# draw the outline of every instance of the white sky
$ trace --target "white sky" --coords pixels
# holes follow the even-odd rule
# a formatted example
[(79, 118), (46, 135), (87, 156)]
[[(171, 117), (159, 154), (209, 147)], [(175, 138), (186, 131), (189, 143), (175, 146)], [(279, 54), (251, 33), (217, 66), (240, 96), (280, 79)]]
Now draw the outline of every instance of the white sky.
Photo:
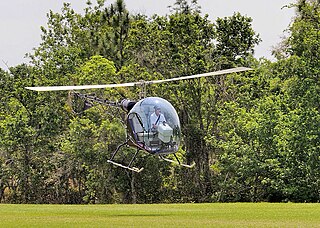
[[(32, 52), (32, 48), (37, 47), (41, 41), (40, 36), (41, 33), (40, 26), (45, 26), (47, 22), (46, 14), (51, 10), (55, 12), (61, 12), (63, 2), (69, 2), (76, 12), (82, 13), (86, 5), (86, 0), (1, 0), (0, 5), (0, 68), (7, 69), (6, 64), (10, 67), (29, 61), (23, 57), (27, 53)], [(294, 10), (286, 8), (280, 9), (285, 5), (296, 2), (293, 0), (198, 0), (198, 2), (201, 7), (201, 13), (209, 15), (210, 20), (214, 22), (217, 17), (221, 17), (232, 16), (234, 12), (239, 12), (243, 15), (253, 18), (253, 29), (259, 34), (262, 41), (260, 45), (255, 49), (255, 56), (259, 58), (263, 56), (272, 60), (271, 51), (272, 47), (278, 44), (284, 34), (284, 30), (287, 29), (294, 15)], [(143, 13), (149, 16), (155, 14), (164, 15), (169, 13), (168, 6), (174, 4), (176, 0), (125, 0), (127, 7), (131, 13)], [(114, 3), (116, 0), (107, 0), (108, 3)]]

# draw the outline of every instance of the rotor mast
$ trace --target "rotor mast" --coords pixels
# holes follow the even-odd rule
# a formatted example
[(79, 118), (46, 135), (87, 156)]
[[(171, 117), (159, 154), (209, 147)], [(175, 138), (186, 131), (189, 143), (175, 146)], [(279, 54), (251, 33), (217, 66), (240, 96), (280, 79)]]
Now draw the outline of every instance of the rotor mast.
[(137, 83), (135, 84), (138, 85), (140, 87), (139, 98), (140, 100), (145, 98), (146, 96), (146, 88), (148, 84), (150, 84), (149, 82), (142, 80), (141, 80)]

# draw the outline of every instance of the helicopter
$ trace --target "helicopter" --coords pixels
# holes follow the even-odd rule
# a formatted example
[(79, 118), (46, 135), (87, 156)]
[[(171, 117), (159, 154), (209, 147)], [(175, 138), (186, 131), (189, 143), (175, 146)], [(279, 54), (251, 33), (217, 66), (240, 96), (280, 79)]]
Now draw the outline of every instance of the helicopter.
[[(152, 155), (156, 155), (161, 159), (168, 162), (175, 163), (181, 166), (189, 168), (193, 168), (196, 163), (188, 164), (181, 163), (176, 154), (179, 148), (182, 136), (179, 117), (173, 105), (167, 100), (160, 97), (146, 97), (145, 87), (154, 84), (183, 80), (212, 76), (215, 76), (252, 70), (251, 68), (243, 67), (238, 67), (206, 73), (172, 78), (160, 80), (144, 81), (116, 84), (94, 85), (64, 86), (51, 86), (29, 87), (24, 88), (35, 91), (72, 91), (73, 95), (84, 100), (86, 104), (92, 105), (92, 102), (118, 107), (126, 112), (126, 140), (116, 148), (107, 162), (116, 166), (139, 173), (145, 168), (136, 168), (133, 165), (139, 151), (144, 151)], [(125, 87), (131, 87), (140, 85), (141, 89), (140, 101), (133, 101), (126, 99), (119, 102), (113, 102), (90, 95), (84, 94), (76, 91), (80, 90)], [(114, 160), (117, 154), (123, 146), (135, 147), (136, 151), (128, 164), (123, 164)], [(168, 154), (173, 154), (175, 160), (167, 158)]]

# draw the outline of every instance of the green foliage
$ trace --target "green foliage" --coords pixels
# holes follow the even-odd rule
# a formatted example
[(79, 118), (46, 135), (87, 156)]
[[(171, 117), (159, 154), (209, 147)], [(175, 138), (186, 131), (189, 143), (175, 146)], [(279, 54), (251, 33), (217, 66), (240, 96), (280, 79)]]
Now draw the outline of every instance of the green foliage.
[(89, 61), (85, 62), (83, 66), (81, 66), (79, 71), (76, 83), (80, 85), (93, 84), (105, 84), (110, 82), (115, 77), (116, 71), (114, 64), (110, 61), (100, 56), (92, 56)]
[[(208, 15), (203, 16), (196, 1), (176, 1), (169, 16), (130, 15), (122, 0), (118, 0), (108, 6), (103, 0), (93, 4), (89, 2), (83, 15), (75, 13), (70, 4), (64, 4), (61, 13), (48, 12), (48, 26), (42, 28), (42, 42), (30, 56), (32, 65), (21, 65), (11, 68), (9, 73), (0, 69), (1, 96), (0, 119), (0, 202), (23, 203), (134, 203), (240, 201), (280, 201), (319, 202), (320, 119), (319, 48), (319, 6), (315, 0), (301, 1), (291, 5), (297, 9), (297, 15), (289, 28), (290, 34), (283, 42), (284, 46), (274, 52), (278, 60), (273, 63), (263, 59), (255, 60), (253, 56), (254, 48), (260, 41), (259, 35), (251, 28), (252, 19), (236, 13), (230, 17), (218, 18), (216, 22), (211, 22)], [(188, 163), (196, 161), (196, 167), (190, 170), (160, 161), (155, 157), (139, 153), (134, 165), (146, 168), (142, 173), (137, 174), (110, 165), (106, 161), (119, 144), (126, 139), (124, 126), (125, 114), (113, 107), (97, 106), (85, 110), (83, 101), (62, 92), (36, 93), (23, 88), (27, 86), (55, 85), (104, 84), (168, 78), (217, 70), (238, 65), (255, 67), (255, 71), (216, 77), (198, 79), (160, 85), (150, 85), (147, 89), (148, 96), (160, 96), (168, 100), (175, 106), (180, 118), (183, 136), (182, 146), (179, 151), (179, 159)], [(116, 102), (126, 97), (136, 101), (140, 95), (140, 88), (115, 88), (87, 92)], [(132, 148), (124, 148), (116, 159), (127, 164), (134, 152)]]
[(255, 45), (259, 44), (261, 40), (252, 28), (251, 24), (252, 22), (252, 18), (243, 16), (239, 13), (234, 13), (232, 17), (218, 18), (216, 22), (216, 48), (214, 53), (214, 57), (221, 61), (226, 61), (219, 63), (225, 66), (229, 66), (233, 63), (243, 64), (243, 62), (249, 55), (254, 53), (254, 49)]

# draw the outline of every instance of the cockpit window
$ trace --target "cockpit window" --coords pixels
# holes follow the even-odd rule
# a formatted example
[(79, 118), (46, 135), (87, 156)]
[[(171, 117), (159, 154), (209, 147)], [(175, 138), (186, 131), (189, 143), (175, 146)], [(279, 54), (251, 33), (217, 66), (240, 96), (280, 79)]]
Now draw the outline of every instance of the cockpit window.
[(181, 132), (180, 128), (180, 124), (178, 116), (173, 106), (167, 101), (161, 98), (157, 97), (148, 97), (138, 102), (130, 111), (128, 115), (128, 134), (133, 138), (135, 142), (140, 143), (144, 146), (144, 148), (150, 152), (157, 153), (173, 153), (177, 151), (180, 143)]

